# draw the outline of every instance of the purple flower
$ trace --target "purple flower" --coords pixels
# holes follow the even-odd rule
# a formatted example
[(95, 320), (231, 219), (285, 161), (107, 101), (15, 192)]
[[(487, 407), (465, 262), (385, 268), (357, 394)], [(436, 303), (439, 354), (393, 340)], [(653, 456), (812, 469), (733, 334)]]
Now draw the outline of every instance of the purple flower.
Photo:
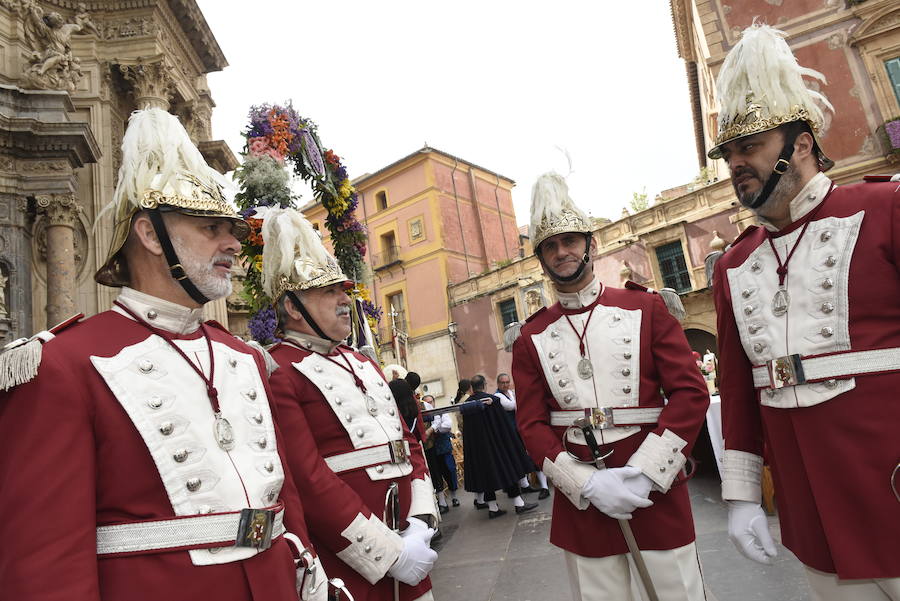
[(274, 309), (269, 307), (259, 311), (250, 318), (248, 326), (251, 335), (255, 340), (261, 344), (269, 344), (276, 341), (275, 337), (275, 333), (277, 326), (277, 322)]
[(303, 139), (303, 145), (305, 149), (307, 158), (312, 169), (320, 176), (325, 173), (325, 169), (324, 162), (317, 143), (312, 135), (307, 129), (304, 129), (300, 132)]
[(884, 127), (885, 132), (889, 140), (892, 150), (900, 149), (900, 118), (885, 122)]

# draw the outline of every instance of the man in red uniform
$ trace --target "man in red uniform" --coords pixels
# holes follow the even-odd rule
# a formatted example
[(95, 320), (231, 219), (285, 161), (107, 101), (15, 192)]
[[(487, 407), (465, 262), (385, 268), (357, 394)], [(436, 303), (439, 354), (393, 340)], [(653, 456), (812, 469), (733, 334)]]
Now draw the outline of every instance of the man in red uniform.
[[(351, 490), (351, 494), (329, 495), (313, 487), (302, 487), (301, 496), (308, 515), (311, 534), (329, 575), (342, 578), (357, 601), (388, 601), (394, 598), (395, 582), (399, 582), (399, 596), (403, 601), (432, 600), (431, 585), (427, 575), (438, 555), (428, 547), (438, 515), (421, 445), (405, 426), (392, 393), (379, 367), (366, 356), (340, 344), (351, 332), (350, 299), (346, 292), (349, 282), (308, 221), (297, 211), (274, 209), (264, 217), (263, 283), (270, 298), (275, 300), (276, 311), (285, 340), (270, 351), (280, 366), (271, 377), (280, 427), (289, 442), (286, 447), (288, 463), (298, 481), (302, 476), (306, 452), (302, 442), (310, 429), (316, 446), (327, 464)], [(395, 517), (386, 507), (386, 495), (396, 486), (399, 503)], [(343, 528), (320, 528), (319, 516), (330, 515), (334, 522), (343, 522)]]
[(203, 304), (231, 293), (230, 268), (247, 226), (221, 196), (219, 176), (208, 167), (176, 117), (158, 108), (133, 113), (123, 144), (123, 163), (112, 207), (116, 218), (110, 254), (95, 277), (102, 284), (123, 288), (112, 310), (19, 343), (0, 356), (1, 388), (9, 391), (0, 396), (0, 513), (0, 589), (6, 599), (89, 601), (197, 601), (290, 601), (325, 598), (324, 574), (308, 552), (303, 554), (319, 581), (298, 576), (295, 560), (308, 545), (300, 500), (284, 467), (282, 441), (272, 418), (266, 370), (261, 356), (214, 322), (202, 322)]
[[(519, 430), (531, 455), (561, 494), (555, 494), (550, 542), (564, 549), (575, 599), (626, 601), (639, 598), (632, 589), (626, 543), (617, 520), (629, 520), (660, 600), (704, 600), (688, 492), (680, 475), (701, 425), (709, 402), (707, 389), (693, 363), (689, 347), (678, 321), (671, 316), (660, 296), (643, 289), (617, 289), (606, 286), (594, 276), (592, 258), (596, 251), (590, 219), (570, 200), (564, 178), (548, 173), (537, 180), (532, 193), (531, 239), (546, 275), (553, 283), (559, 302), (530, 316), (513, 346), (513, 377), (518, 387), (517, 416)], [(606, 460), (607, 470), (593, 467), (582, 430), (570, 426), (592, 409), (596, 416), (593, 433), (603, 453), (613, 452)]]
[(760, 505), (760, 477), (765, 449), (771, 461), (783, 542), (805, 564), (814, 600), (900, 600), (900, 507), (896, 478), (900, 446), (900, 406), (893, 397), (900, 386), (900, 243), (900, 194), (897, 183), (869, 183), (837, 187), (822, 172), (833, 164), (821, 151), (818, 139), (824, 120), (821, 105), (830, 106), (821, 94), (807, 89), (802, 75), (822, 79), (821, 74), (799, 67), (780, 31), (753, 25), (727, 57), (719, 76), (720, 134), (709, 156), (726, 160), (739, 201), (756, 213), (763, 227), (749, 227), (716, 264), (714, 292), (718, 315), (719, 367), (724, 439), (723, 499), (730, 501), (729, 532), (738, 549), (750, 558), (767, 564), (776, 551)]

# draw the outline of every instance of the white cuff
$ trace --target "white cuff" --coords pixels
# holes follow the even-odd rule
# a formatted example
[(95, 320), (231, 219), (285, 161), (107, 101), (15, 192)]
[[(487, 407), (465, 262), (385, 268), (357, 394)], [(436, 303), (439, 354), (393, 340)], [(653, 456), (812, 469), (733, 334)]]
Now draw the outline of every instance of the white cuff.
[(591, 503), (581, 495), (585, 484), (597, 470), (591, 465), (580, 463), (562, 450), (553, 462), (548, 457), (544, 459), (542, 468), (545, 475), (554, 485), (557, 490), (565, 495), (579, 510), (586, 510)]
[(409, 513), (407, 518), (418, 515), (432, 515), (437, 519), (438, 515), (433, 486), (430, 480), (420, 479), (415, 479), (411, 481), (411, 501)]
[(761, 479), (763, 468), (763, 459), (759, 455), (743, 451), (725, 449), (723, 454), (722, 477), (722, 499), (728, 501), (749, 501), (757, 504), (761, 504)]
[(367, 519), (360, 513), (341, 534), (345, 538), (350, 541), (350, 545), (336, 554), (338, 558), (364, 577), (370, 584), (374, 584), (384, 577), (390, 567), (396, 562), (403, 548), (402, 537), (391, 530), (373, 514)]
[(640, 468), (644, 474), (654, 482), (654, 488), (664, 493), (668, 491), (678, 474), (686, 463), (686, 457), (680, 452), (688, 443), (667, 428), (661, 436), (651, 432), (627, 462), (628, 465)]

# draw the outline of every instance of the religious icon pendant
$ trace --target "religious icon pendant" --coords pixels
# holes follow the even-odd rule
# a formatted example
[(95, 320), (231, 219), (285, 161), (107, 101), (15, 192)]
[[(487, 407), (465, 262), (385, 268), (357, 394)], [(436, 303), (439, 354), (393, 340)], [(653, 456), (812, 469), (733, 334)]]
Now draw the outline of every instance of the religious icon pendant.
[(790, 301), (790, 298), (787, 291), (784, 286), (780, 286), (773, 298), (772, 305), (772, 312), (777, 317), (783, 316), (787, 313)]
[(228, 420), (217, 413), (215, 417), (214, 428), (214, 436), (219, 447), (226, 451), (230, 451), (234, 448), (235, 444), (234, 432), (232, 427)]
[(582, 379), (590, 379), (593, 375), (593, 369), (590, 360), (583, 356), (579, 361), (577, 365), (577, 372), (578, 376)]

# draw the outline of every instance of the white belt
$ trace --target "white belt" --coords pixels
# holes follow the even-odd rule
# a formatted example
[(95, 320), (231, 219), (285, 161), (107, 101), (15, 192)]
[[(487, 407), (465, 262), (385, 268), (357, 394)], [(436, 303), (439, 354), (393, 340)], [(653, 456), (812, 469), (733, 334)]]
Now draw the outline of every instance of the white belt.
[(228, 546), (253, 547), (263, 550), (270, 546), (271, 541), (284, 534), (283, 516), (284, 512), (283, 506), (279, 504), (273, 508), (263, 509), (246, 509), (236, 512), (202, 515), (101, 526), (97, 528), (97, 555), (136, 554)]
[(398, 464), (408, 462), (410, 450), (408, 441), (402, 440), (396, 440), (387, 443), (335, 455), (324, 458), (328, 466), (336, 473), (357, 469), (376, 466), (387, 463)]
[(900, 370), (900, 347), (865, 351), (851, 351), (813, 357), (803, 357), (798, 354), (784, 356), (773, 359), (762, 365), (753, 367), (753, 379), (755, 388), (767, 388), (774, 389), (835, 379), (895, 371)]
[(656, 424), (663, 407), (601, 407), (599, 408), (585, 408), (572, 410), (550, 411), (550, 426), (573, 426), (576, 419), (587, 416), (595, 429), (607, 429), (613, 427), (620, 427), (640, 425)]

